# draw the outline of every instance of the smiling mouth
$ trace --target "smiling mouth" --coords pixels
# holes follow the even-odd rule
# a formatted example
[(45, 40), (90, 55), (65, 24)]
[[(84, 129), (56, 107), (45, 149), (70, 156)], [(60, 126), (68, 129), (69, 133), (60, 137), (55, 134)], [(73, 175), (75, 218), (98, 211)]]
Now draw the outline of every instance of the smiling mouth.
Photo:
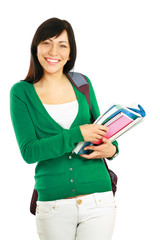
[(53, 64), (53, 65), (58, 63), (59, 62), (61, 61), (57, 59), (55, 59), (45, 58), (45, 59), (48, 63)]

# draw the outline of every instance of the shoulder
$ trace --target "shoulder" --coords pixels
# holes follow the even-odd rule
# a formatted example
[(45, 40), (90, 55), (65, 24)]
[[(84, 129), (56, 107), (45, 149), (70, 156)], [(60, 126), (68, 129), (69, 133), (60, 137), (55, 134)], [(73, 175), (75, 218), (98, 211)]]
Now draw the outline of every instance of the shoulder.
[(10, 91), (10, 95), (21, 95), (21, 93), (25, 91), (25, 88), (29, 86), (30, 83), (29, 83), (25, 81), (24, 81), (20, 80), (22, 81), (17, 82), (11, 87)]

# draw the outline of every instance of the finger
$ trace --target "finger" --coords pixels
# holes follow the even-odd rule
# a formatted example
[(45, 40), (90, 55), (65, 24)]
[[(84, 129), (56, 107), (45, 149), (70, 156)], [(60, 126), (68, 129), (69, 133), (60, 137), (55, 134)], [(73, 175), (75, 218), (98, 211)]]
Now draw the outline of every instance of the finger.
[(88, 159), (90, 159), (90, 154), (80, 154), (81, 157)]
[(108, 131), (108, 127), (104, 125), (98, 124), (97, 124), (99, 129), (104, 131), (107, 132)]
[(91, 145), (93, 146), (88, 146), (83, 149), (86, 150), (93, 150), (93, 151), (97, 150), (97, 147), (99, 146), (95, 146)]
[(111, 144), (111, 141), (105, 137), (103, 137), (102, 140), (105, 144), (106, 143)]
[(107, 132), (103, 130), (99, 130), (98, 133), (98, 134), (102, 136), (106, 135)]
[(99, 139), (101, 139), (106, 136), (106, 132), (103, 131), (99, 131), (95, 137)]
[(103, 126), (102, 124), (100, 129), (106, 132), (108, 131), (108, 127), (104, 125)]
[(103, 135), (96, 135), (95, 137), (97, 141), (103, 138), (105, 136)]
[(99, 158), (97, 153), (95, 151), (90, 154), (81, 154), (80, 156), (87, 159), (94, 159)]
[(102, 140), (104, 143), (108, 143), (109, 140), (105, 137), (103, 137)]
[(88, 155), (90, 157), (87, 159), (95, 159), (100, 158), (99, 153), (98, 151), (95, 151)]

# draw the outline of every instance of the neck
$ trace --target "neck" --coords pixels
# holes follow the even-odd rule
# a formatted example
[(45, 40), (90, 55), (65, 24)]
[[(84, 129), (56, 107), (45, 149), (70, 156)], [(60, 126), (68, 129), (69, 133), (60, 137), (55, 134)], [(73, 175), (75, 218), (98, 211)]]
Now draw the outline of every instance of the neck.
[(63, 72), (57, 72), (53, 74), (44, 73), (40, 81), (42, 86), (45, 86), (50, 88), (51, 86), (51, 88), (56, 86), (58, 85), (62, 85), (64, 82), (64, 78), (65, 76)]

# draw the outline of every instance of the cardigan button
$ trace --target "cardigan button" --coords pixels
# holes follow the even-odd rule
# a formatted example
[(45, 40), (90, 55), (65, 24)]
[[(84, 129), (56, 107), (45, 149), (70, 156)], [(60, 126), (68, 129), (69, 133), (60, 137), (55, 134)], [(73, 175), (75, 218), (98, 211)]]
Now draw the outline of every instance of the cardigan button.
[(74, 182), (74, 180), (72, 179), (69, 181)]
[(72, 169), (74, 168), (69, 168), (70, 171), (74, 170)]
[(69, 159), (72, 159), (72, 156), (69, 156)]
[(72, 192), (75, 192), (75, 189), (72, 189)]

